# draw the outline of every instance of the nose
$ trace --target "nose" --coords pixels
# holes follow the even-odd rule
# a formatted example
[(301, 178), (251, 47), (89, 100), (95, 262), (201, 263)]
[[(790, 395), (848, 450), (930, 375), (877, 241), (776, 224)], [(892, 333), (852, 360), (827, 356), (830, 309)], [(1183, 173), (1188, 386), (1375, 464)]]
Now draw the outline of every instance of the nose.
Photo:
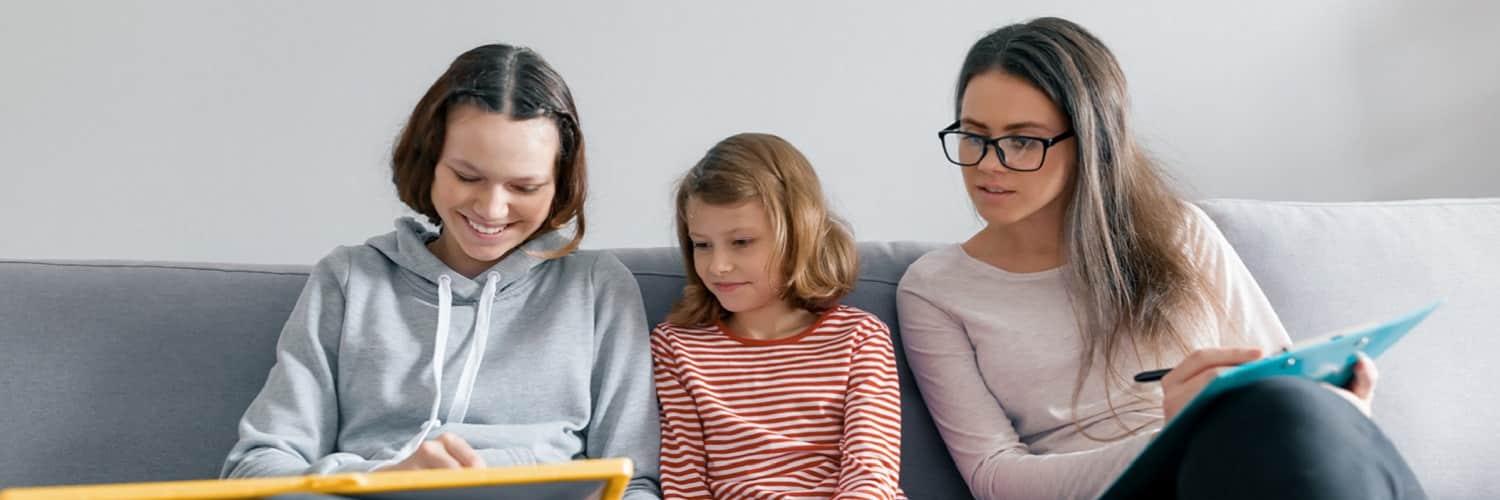
[(733, 269), (733, 265), (732, 260), (727, 253), (716, 248), (712, 250), (710, 257), (709, 268), (712, 273), (718, 275), (726, 274)]
[(992, 174), (1000, 174), (1007, 170), (1002, 164), (1000, 160), (1001, 154), (998, 149), (994, 144), (987, 144), (985, 153), (978, 164), (974, 165), (975, 168), (985, 173)]
[(473, 207), (475, 214), (491, 222), (505, 220), (509, 213), (511, 197), (503, 184), (483, 189), (476, 198)]

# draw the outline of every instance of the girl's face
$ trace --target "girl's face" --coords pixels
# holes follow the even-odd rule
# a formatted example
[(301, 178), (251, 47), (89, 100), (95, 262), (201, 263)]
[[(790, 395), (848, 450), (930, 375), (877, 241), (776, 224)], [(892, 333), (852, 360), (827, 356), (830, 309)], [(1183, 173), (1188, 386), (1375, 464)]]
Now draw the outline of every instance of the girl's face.
[(464, 105), (451, 110), (448, 117), (443, 149), (435, 171), (431, 194), (433, 204), (442, 222), (441, 236), (432, 245), (435, 255), (456, 271), (471, 277), (490, 267), (538, 230), (547, 218), (555, 191), (554, 168), (560, 145), (559, 133), (551, 120), (542, 117), (518, 121), (502, 114), (488, 112), (474, 106)]
[(693, 247), (693, 264), (697, 275), (725, 309), (733, 313), (747, 313), (783, 304), (780, 294), (784, 287), (781, 264), (773, 257), (776, 243), (767, 212), (760, 200), (752, 200), (732, 205), (712, 205), (691, 195), (685, 208), (686, 224)]
[[(979, 164), (961, 169), (971, 201), (982, 218), (992, 227), (1011, 225), (1042, 213), (1049, 217), (1055, 216), (1060, 221), (1069, 201), (1076, 164), (1076, 139), (1067, 139), (1046, 150), (1045, 159), (1039, 170), (1027, 172), (1014, 171), (1003, 166), (993, 148), (987, 150)], [(998, 71), (988, 71), (972, 77), (961, 100), (959, 130), (991, 138), (1016, 135), (1052, 138), (1069, 131), (1071, 124), (1059, 107), (1042, 91), (1023, 79)]]

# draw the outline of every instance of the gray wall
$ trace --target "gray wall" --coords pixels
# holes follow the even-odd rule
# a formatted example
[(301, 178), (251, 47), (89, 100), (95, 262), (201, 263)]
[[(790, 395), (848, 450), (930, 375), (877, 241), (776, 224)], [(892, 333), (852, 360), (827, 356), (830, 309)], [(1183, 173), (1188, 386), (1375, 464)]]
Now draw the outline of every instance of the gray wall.
[(385, 162), (391, 141), (418, 97), (456, 54), (482, 42), (505, 41), (531, 45), (557, 65), (576, 91), (590, 145), (592, 180), (588, 248), (671, 245), (668, 190), (674, 177), (717, 139), (745, 130), (778, 132), (805, 150), (822, 174), (835, 207), (853, 222), (860, 240), (959, 240), (980, 226), (965, 200), (957, 171), (942, 160), (934, 132), (950, 120), (952, 81), (967, 45), (993, 26), (1040, 15), (1061, 15), (1085, 24), (1115, 49), (1132, 83), (1140, 134), (1169, 165), (1190, 196), (1301, 200), (1372, 200), (1500, 195), (1500, 173), (1486, 155), (1500, 125), (1499, 3), (1410, 1), (1112, 2), (958, 1), (936, 2), (544, 2), (0, 1), (0, 210), (12, 223), (0, 241), (0, 257), (107, 258), (310, 264), (333, 247), (386, 231), (402, 209), (390, 191)]

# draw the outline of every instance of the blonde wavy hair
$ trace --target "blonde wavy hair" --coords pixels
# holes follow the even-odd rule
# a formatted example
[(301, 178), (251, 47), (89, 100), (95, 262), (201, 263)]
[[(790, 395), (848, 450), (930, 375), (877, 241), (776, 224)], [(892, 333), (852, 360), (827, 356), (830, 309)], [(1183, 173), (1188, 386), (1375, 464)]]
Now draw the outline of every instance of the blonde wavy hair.
[(785, 275), (779, 296), (795, 307), (818, 314), (832, 308), (851, 291), (858, 274), (858, 257), (852, 234), (847, 225), (828, 210), (818, 178), (809, 161), (790, 143), (774, 134), (744, 133), (726, 138), (715, 145), (677, 182), (675, 227), (686, 270), (686, 282), (682, 296), (666, 318), (669, 323), (688, 326), (704, 326), (726, 318), (729, 314), (695, 272), (694, 253), (686, 222), (686, 205), (693, 198), (712, 205), (734, 205), (753, 200), (759, 201), (769, 214), (775, 245), (774, 258), (779, 260)]

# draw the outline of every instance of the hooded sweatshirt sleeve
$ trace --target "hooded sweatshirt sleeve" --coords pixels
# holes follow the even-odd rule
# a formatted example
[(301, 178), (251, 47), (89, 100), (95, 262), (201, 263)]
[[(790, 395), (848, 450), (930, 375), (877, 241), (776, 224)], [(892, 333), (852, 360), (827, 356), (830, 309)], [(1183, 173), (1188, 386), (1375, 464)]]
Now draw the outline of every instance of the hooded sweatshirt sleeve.
[(594, 402), (588, 434), (586, 455), (592, 458), (627, 457), (634, 462), (635, 471), (625, 495), (626, 500), (659, 499), (658, 474), (660, 432), (649, 342), (648, 325), (638, 284), (627, 268), (613, 255), (601, 251), (594, 264), (591, 279), (596, 296), (594, 307), (594, 367), (590, 383)]
[(326, 256), (314, 267), (294, 309), (284, 326), (277, 343), (276, 360), (261, 391), (248, 408), (239, 424), (239, 441), (232, 447), (221, 472), (221, 477), (230, 478), (296, 475), (367, 471), (377, 464), (353, 453), (332, 453), (337, 436), (339, 411), (334, 374), (337, 369), (338, 349), (344, 318), (344, 285), (348, 280), (349, 258), (341, 248)]

